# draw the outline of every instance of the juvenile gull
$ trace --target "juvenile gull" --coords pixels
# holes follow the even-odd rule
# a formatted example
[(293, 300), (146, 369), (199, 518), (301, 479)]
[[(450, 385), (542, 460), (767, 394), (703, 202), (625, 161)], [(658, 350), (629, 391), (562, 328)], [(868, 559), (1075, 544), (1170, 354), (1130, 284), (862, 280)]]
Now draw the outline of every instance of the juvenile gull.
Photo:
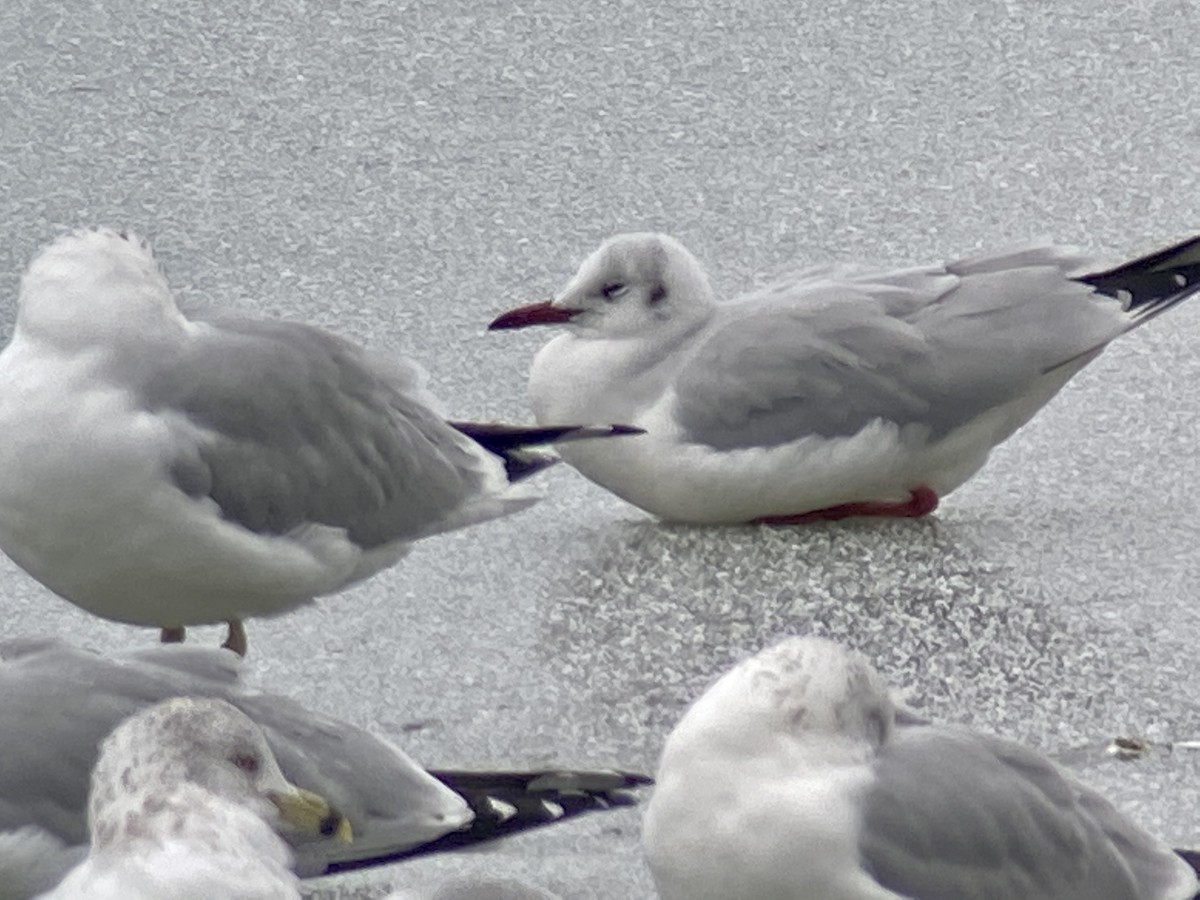
[(664, 519), (702, 523), (764, 522), (782, 524), (859, 515), (916, 516), (926, 514), (984, 464), (991, 450), (1026, 422), (1113, 339), (1200, 290), (1200, 236), (1105, 272), (1071, 250), (1040, 246), (979, 255), (939, 265), (893, 271), (838, 264), (800, 271), (729, 302), (717, 302), (703, 267), (678, 241), (661, 234), (625, 234), (610, 239), (591, 255), (554, 300), (513, 310), (492, 321), (493, 330), (556, 323), (567, 329), (536, 354), (528, 385), (537, 419), (620, 421), (643, 427), (647, 434), (626, 441), (564, 448), (562, 456), (583, 474), (628, 501)]
[(471, 772), (427, 771), (394, 745), (348, 723), (317, 714), (284, 697), (255, 690), (242, 679), (243, 661), (216, 647), (165, 644), (118, 656), (104, 656), (51, 639), (23, 638), (0, 643), (0, 900), (24, 900), (54, 885), (86, 853), (88, 780), (102, 739), (123, 720), (149, 706), (175, 696), (215, 697), (233, 703), (260, 726), (287, 780), (326, 798), (353, 826), (354, 842), (290, 834), (297, 871), (303, 876), (356, 867), (365, 863), (458, 848), (632, 802), (629, 790), (649, 781), (645, 777), (610, 771)]
[(756, 655), (722, 677), (691, 707), (667, 739), (644, 822), (643, 845), (661, 898), (668, 900), (1074, 900), (1192, 900), (1200, 885), (1191, 866), (1041, 754), (1012, 742), (966, 730), (936, 726), (894, 710), (885, 683), (864, 657), (820, 638), (790, 638)]
[(348, 842), (352, 837), (344, 819), (334, 814), (325, 799), (297, 788), (285, 779), (262, 733), (248, 717), (222, 699), (175, 698), (141, 711), (118, 726), (104, 742), (92, 776), (88, 815), (92, 846), (86, 859), (46, 896), (47, 900), (209, 900), (299, 900), (298, 879), (290, 868), (290, 851), (275, 829), (282, 828), (313, 834), (339, 834)]
[(534, 496), (510, 484), (547, 464), (522, 445), (610, 434), (614, 428), (532, 428), (448, 423), (434, 410), (414, 365), (370, 353), (329, 333), (298, 323), (239, 319), (189, 320), (179, 311), (147, 245), (132, 234), (102, 229), (63, 236), (38, 254), (23, 277), (15, 333), (0, 357), (0, 548), (48, 588), (90, 612), (116, 621), (164, 628), (164, 639), (182, 639), (184, 625), (229, 622), (229, 648), (245, 653), (244, 617), (279, 613), (338, 590), (397, 562), (417, 539), (514, 512), (534, 502)]

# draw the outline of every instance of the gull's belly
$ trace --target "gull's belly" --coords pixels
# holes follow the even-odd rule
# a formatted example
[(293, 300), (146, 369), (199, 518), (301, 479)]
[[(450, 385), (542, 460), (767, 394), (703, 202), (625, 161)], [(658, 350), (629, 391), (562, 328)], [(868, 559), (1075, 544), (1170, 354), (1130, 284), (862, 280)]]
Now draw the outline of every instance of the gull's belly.
[(536, 416), (543, 423), (563, 421), (620, 422), (646, 429), (645, 435), (604, 442), (581, 442), (560, 447), (561, 456), (585, 476), (638, 507), (668, 520), (706, 524), (743, 523), (762, 517), (796, 515), (850, 503), (905, 502), (916, 487), (925, 487), (944, 498), (983, 467), (992, 449), (1033, 416), (1075, 372), (1075, 366), (1049, 373), (1022, 395), (980, 413), (947, 435), (934, 436), (924, 424), (899, 424), (878, 418), (850, 436), (800, 435), (779, 445), (720, 449), (695, 441), (680, 428), (673, 414), (674, 400), (671, 388), (657, 379), (617, 378), (603, 366), (609, 361), (592, 346), (561, 343), (561, 338), (546, 346), (535, 361), (530, 390)]

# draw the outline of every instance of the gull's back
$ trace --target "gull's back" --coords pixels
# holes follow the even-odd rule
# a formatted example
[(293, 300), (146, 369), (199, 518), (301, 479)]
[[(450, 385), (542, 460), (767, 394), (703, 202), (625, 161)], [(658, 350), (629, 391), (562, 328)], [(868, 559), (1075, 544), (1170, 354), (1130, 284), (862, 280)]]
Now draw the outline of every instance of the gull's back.
[(880, 751), (874, 765), (875, 780), (864, 796), (860, 844), (864, 866), (887, 889), (922, 900), (987, 900), (1000, 897), (1020, 897), (1024, 900), (1190, 900), (1200, 889), (1194, 870), (1168, 848), (1133, 823), (1104, 798), (1040, 754), (1014, 742), (962, 730), (917, 723), (897, 726), (892, 738)]

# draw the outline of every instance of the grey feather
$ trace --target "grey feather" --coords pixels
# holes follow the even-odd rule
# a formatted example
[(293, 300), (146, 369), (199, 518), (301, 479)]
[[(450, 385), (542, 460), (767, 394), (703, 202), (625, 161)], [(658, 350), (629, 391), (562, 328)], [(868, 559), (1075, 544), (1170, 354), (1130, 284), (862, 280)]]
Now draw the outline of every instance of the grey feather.
[(1047, 373), (1066, 365), (1081, 366), (1131, 324), (1120, 303), (1071, 278), (1085, 268), (1083, 259), (1056, 248), (1025, 248), (965, 259), (938, 266), (892, 272), (845, 266), (808, 270), (718, 307), (712, 332), (685, 365), (677, 381), (676, 415), (688, 439), (722, 449), (778, 445), (811, 434), (829, 437), (852, 435), (876, 419), (925, 428), (934, 439), (1035, 387)]
[(144, 374), (143, 389), (147, 410), (158, 413), (176, 412), (201, 431), (198, 443), (183, 439), (169, 474), (188, 495), (211, 497), (226, 518), (258, 533), (284, 534), (309, 522), (344, 528), (352, 540), (368, 549), (395, 541), (412, 539), (437, 531), (437, 522), (473, 496), (483, 481), (483, 470), (464, 437), (430, 410), (402, 372), (333, 335), (299, 323), (225, 319), (211, 322), (211, 332), (185, 344), (180, 353), (156, 355), (154, 368)]
[(874, 766), (875, 779), (863, 799), (860, 847), (862, 864), (882, 886), (901, 895), (926, 900), (997, 900), (1018, 897), (1028, 900), (1151, 900), (1185, 896), (1192, 871), (1179, 859), (1123, 818), (1107, 801), (1036, 752), (1009, 741), (965, 731), (899, 721), (891, 739), (881, 748)]
[(185, 645), (162, 646), (111, 659), (49, 639), (21, 639), (0, 644), (0, 833), (35, 825), (69, 845), (87, 843), (86, 810), (90, 774), (101, 740), (123, 719), (146, 706), (174, 696), (222, 697), (240, 708), (262, 727), (283, 771), (293, 783), (323, 795), (352, 821), (356, 839), (351, 846), (329, 840), (296, 848), (300, 868), (320, 872), (328, 863), (350, 857), (378, 855), (421, 844), (456, 828), (470, 817), (464, 802), (394, 747), (351, 725), (311, 713), (287, 698), (256, 691), (242, 685), (240, 659), (226, 650)]

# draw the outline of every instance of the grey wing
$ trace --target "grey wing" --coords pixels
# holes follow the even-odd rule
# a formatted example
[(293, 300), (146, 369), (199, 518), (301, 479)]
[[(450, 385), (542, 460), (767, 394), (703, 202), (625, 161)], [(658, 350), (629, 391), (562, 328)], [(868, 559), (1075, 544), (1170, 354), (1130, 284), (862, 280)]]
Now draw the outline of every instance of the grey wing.
[(469, 823), (473, 816), (467, 803), (395, 746), (357, 727), (310, 712), (293, 701), (275, 695), (247, 693), (230, 699), (262, 727), (285, 775), (296, 784), (320, 794), (351, 821), (355, 837), (350, 845), (330, 840), (318, 840), (296, 847), (297, 867), (304, 875), (322, 872), (329, 863), (365, 859), (399, 852), (428, 843)]
[(352, 725), (312, 713), (287, 698), (248, 689), (241, 682), (239, 661), (222, 649), (177, 645), (159, 647), (112, 659), (53, 640), (27, 640), (0, 643), (0, 832), (36, 825), (72, 845), (87, 842), (86, 807), (90, 776), (102, 740), (120, 721), (144, 707), (174, 696), (216, 696), (237, 705), (262, 727), (285, 775), (298, 785), (326, 796), (353, 824), (356, 839), (349, 846), (333, 840), (315, 842), (296, 848), (298, 863), (315, 873), (332, 861), (401, 850), (432, 840), (470, 820), (467, 804), (394, 746)]
[(183, 439), (171, 473), (180, 487), (193, 496), (211, 496), (225, 517), (259, 533), (281, 534), (311, 522), (345, 528), (351, 539), (366, 549), (431, 534), (479, 491), (487, 479), (482, 454), (429, 408), (409, 371), (373, 358), (359, 348), (325, 332), (296, 323), (218, 319), (208, 332), (148, 375), (144, 387), (146, 406), (157, 412), (177, 412), (202, 431), (200, 439)]
[(926, 726), (897, 727), (892, 740), (880, 751), (875, 768), (876, 780), (864, 797), (860, 841), (861, 863), (883, 887), (915, 900), (997, 900), (1015, 897), (1034, 900), (1189, 900), (1198, 889), (1193, 871), (1169, 850), (1121, 816), (1104, 800), (1033, 751), (1010, 742), (971, 733)]
[(221, 673), (216, 665), (204, 679), (193, 679), (184, 673), (159, 677), (151, 667), (105, 659), (54, 640), (24, 639), (0, 644), (0, 831), (35, 824), (70, 844), (87, 842), (85, 811), (91, 770), (97, 758), (99, 743), (120, 721), (147, 704), (186, 692), (192, 682), (202, 680), (218, 686), (236, 676), (231, 672)]
[(811, 434), (829, 437), (852, 435), (875, 419), (925, 427), (937, 437), (1028, 390), (1050, 370), (1095, 353), (1124, 326), (1119, 303), (1098, 298), (1091, 289), (1066, 277), (1081, 264), (1075, 257), (1047, 248), (985, 256), (936, 267), (888, 272), (847, 268), (813, 270), (719, 307), (717, 326), (687, 363), (676, 381), (676, 416), (689, 439), (722, 449), (777, 445)]
[[(751, 310), (731, 310), (730, 320), (705, 341), (681, 371), (675, 383), (675, 417), (688, 440), (722, 449), (778, 445), (812, 434), (826, 436), (853, 435), (874, 418), (884, 417), (896, 422), (925, 421), (939, 414), (935, 387), (930, 382), (930, 350), (920, 333), (903, 321), (890, 318), (866, 298), (839, 292), (835, 303), (824, 290), (807, 293), (803, 303), (774, 303)], [(894, 370), (907, 373), (904, 381), (893, 376)]]
[(129, 679), (158, 685), (152, 688), (143, 684), (142, 692), (219, 696), (236, 705), (261, 727), (285, 775), (296, 785), (320, 794), (351, 820), (355, 837), (350, 845), (322, 838), (296, 848), (297, 865), (310, 873), (322, 871), (328, 863), (402, 851), (432, 840), (467, 823), (472, 815), (466, 802), (397, 747), (353, 725), (308, 710), (289, 698), (248, 688), (241, 682), (239, 662), (226, 650), (172, 644), (141, 651), (128, 657)]

